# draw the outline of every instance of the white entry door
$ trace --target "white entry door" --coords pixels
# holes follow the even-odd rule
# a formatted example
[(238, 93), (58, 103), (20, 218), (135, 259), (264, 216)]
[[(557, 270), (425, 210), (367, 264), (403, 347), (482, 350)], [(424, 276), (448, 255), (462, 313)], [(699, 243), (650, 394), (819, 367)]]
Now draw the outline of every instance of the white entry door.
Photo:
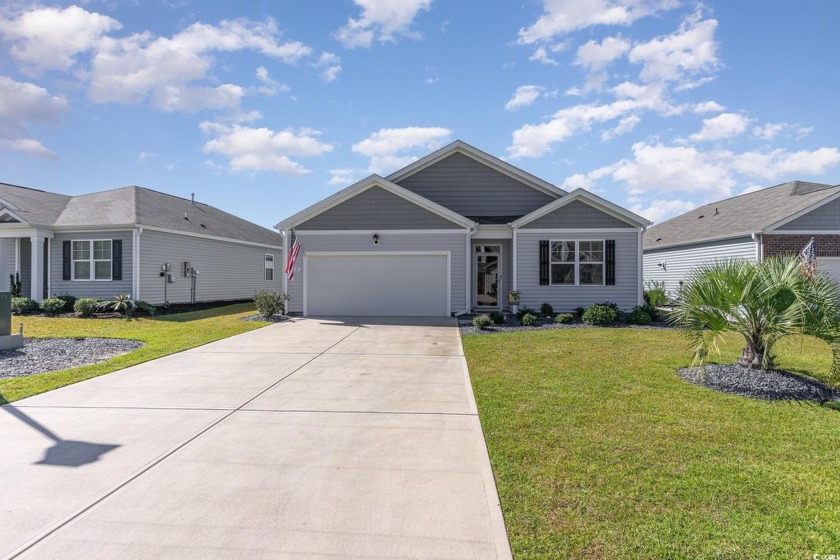
[(450, 312), (449, 296), (450, 276), (449, 253), (307, 253), (305, 259), (304, 282), (304, 314), (310, 316), (448, 316)]

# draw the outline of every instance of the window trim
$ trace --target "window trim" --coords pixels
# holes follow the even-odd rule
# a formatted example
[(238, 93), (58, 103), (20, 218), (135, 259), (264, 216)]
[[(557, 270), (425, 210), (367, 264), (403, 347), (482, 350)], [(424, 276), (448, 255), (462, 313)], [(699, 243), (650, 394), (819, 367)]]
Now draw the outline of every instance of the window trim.
[[(549, 286), (606, 286), (606, 239), (549, 239)], [(587, 261), (582, 264), (601, 264), (602, 268), (602, 282), (599, 284), (592, 283), (580, 284), (580, 277), (580, 244), (582, 242), (600, 242), (602, 245), (602, 261)], [(573, 263), (552, 262), (551, 258), (553, 245), (555, 243), (570, 242), (574, 241), (575, 253), (575, 259)], [(560, 283), (553, 283), (552, 267), (556, 264), (573, 264), (574, 268), (574, 284)]]
[[(271, 253), (264, 253), (264, 282), (274, 282), (276, 277), (275, 255)], [(269, 280), (267, 277), (267, 273), (268, 269), (272, 271), (272, 278)], [(271, 257), (271, 267), (268, 266), (269, 262), (268, 257)]]
[[(71, 281), (76, 282), (109, 282), (113, 281), (113, 239), (71, 239), (71, 260)], [(110, 257), (107, 261), (109, 264), (109, 273), (108, 278), (96, 278), (95, 266), (97, 262), (106, 262), (107, 259), (95, 259), (94, 242), (107, 242), (110, 247)], [(76, 242), (81, 243), (87, 243), (90, 257), (87, 259), (75, 259), (74, 246)], [(75, 264), (78, 262), (87, 262), (90, 266), (90, 276), (87, 278), (76, 278), (76, 271)]]

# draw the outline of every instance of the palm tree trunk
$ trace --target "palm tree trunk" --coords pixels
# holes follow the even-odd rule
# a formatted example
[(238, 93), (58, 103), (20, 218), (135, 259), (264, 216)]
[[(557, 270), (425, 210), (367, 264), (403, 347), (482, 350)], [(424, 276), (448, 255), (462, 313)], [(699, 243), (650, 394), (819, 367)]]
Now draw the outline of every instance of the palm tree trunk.
[(763, 369), (763, 359), (766, 350), (759, 340), (753, 338), (748, 340), (738, 361), (739, 365), (745, 368), (752, 369)]

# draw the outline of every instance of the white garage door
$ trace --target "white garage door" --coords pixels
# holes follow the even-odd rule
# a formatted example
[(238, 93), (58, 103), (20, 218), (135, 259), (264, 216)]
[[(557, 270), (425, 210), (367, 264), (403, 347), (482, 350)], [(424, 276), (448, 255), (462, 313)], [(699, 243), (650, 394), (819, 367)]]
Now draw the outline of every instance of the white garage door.
[(357, 254), (349, 253), (315, 254), (306, 254), (304, 313), (310, 316), (449, 316), (448, 288), (449, 284), (449, 256), (444, 253), (401, 253)]
[(817, 257), (817, 266), (819, 270), (827, 272), (836, 282), (840, 283), (840, 258), (836, 257)]

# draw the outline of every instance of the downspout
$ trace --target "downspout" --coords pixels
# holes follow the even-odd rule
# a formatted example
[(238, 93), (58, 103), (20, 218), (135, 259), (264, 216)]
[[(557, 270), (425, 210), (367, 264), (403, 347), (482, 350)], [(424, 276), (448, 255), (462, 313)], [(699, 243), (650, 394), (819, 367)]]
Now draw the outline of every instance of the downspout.
[(466, 236), (465, 244), (466, 256), (465, 255), (466, 264), (465, 309), (452, 315), (459, 317), (469, 313), (471, 308), (471, 288), (472, 284), (471, 273), (472, 254), (471, 249), (471, 242), (472, 236), (477, 230), (477, 224), (468, 229)]
[(282, 264), (283, 286), (283, 293), (287, 294), (289, 293), (288, 280), (288, 276), (285, 272), (286, 265), (288, 261), (289, 255), (289, 237), (286, 230), (280, 230), (280, 234), (284, 237), (283, 245), (284, 249), (283, 250)]
[(643, 237), (646, 230), (646, 226), (644, 226), (639, 229), (638, 242), (638, 305), (644, 305), (644, 295), (643, 256)]
[(763, 258), (763, 248), (762, 243), (761, 232), (751, 233), (751, 237), (756, 246), (756, 262), (762, 262)]
[(142, 227), (132, 230), (132, 285), (133, 297), (136, 301), (141, 299), (140, 294), (140, 239), (143, 229)]

